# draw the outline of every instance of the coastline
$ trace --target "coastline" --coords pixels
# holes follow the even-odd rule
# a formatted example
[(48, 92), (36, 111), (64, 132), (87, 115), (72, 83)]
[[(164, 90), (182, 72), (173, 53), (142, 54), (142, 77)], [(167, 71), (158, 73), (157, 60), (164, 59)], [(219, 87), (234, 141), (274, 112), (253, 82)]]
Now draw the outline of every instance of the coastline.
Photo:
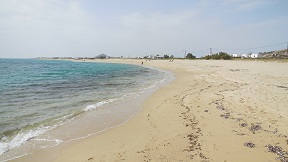
[(83, 139), (51, 149), (41, 150), (35, 154), (25, 156), (14, 161), (116, 161), (122, 160), (129, 161), (237, 161), (274, 161), (279, 155), (270, 151), (268, 145), (281, 147), (284, 154), (288, 149), (288, 119), (287, 101), (288, 95), (288, 67), (288, 63), (237, 61), (175, 60), (171, 62), (167, 60), (155, 60), (151, 61), (139, 60), (108, 59), (106, 60), (96, 60), (102, 62), (135, 64), (139, 65), (143, 61), (144, 65), (168, 70), (174, 73), (175, 80), (159, 89), (145, 100), (140, 113), (122, 125)]
[[(150, 69), (132, 65), (100, 63), (89, 63), (66, 61), (57, 61), (43, 60), (45, 65), (46, 64), (52, 63), (56, 69), (58, 64), (66, 74), (71, 76), (75, 70), (77, 78), (84, 78), (78, 80), (79, 84), (74, 84), (70, 87), (81, 84), (80, 89), (75, 89), (66, 93), (69, 96), (74, 96), (71, 102), (74, 104), (69, 104), (69, 98), (65, 99), (70, 106), (66, 108), (77, 110), (56, 120), (55, 124), (51, 125), (52, 129), (47, 128), (46, 130), (42, 131), (41, 126), (37, 127), (33, 130), (23, 131), (11, 139), (11, 142), (7, 140), (7, 143), (1, 141), (0, 145), (0, 149), (6, 151), (0, 157), (0, 161), (12, 160), (25, 155), (32, 154), (38, 150), (44, 150), (47, 148), (52, 147), (80, 139), (82, 139), (119, 125), (125, 122), (135, 115), (139, 113), (141, 105), (146, 98), (161, 85), (169, 84), (166, 82), (170, 80), (171, 74), (158, 69)], [(77, 75), (78, 70), (72, 68), (71, 65), (77, 65), (80, 67), (86, 67), (95, 75), (90, 75), (93, 79), (86, 77), (82, 77), (81, 74)], [(103, 69), (107, 69), (104, 76), (100, 78), (98, 77)], [(87, 101), (88, 97), (90, 99), (90, 103), (82, 102), (81, 98)], [(36, 60), (35, 62), (41, 65), (43, 64), (42, 60)], [(47, 91), (40, 91), (43, 95), (47, 94), (48, 88)], [(65, 106), (58, 108), (65, 112)], [(89, 82), (88, 87), (83, 90), (85, 86), (87, 82)], [(45, 81), (40, 83), (45, 87)], [(37, 133), (41, 131), (41, 134), (37, 135), (33, 132)], [(44, 106), (48, 107), (49, 103), (44, 104)], [(84, 71), (84, 75), (87, 75), (87, 71)], [(100, 89), (99, 85), (100, 85), (104, 88)], [(72, 72), (68, 72), (67, 69), (71, 70)], [(49, 113), (44, 112), (43, 114), (50, 114)], [(142, 79), (144, 75), (146, 79)], [(110, 90), (106, 92), (102, 90)], [(102, 96), (98, 96), (98, 94), (102, 94)], [(41, 72), (41, 69), (36, 70)], [(68, 64), (68, 68), (65, 65)], [(18, 146), (14, 144), (19, 144)]]

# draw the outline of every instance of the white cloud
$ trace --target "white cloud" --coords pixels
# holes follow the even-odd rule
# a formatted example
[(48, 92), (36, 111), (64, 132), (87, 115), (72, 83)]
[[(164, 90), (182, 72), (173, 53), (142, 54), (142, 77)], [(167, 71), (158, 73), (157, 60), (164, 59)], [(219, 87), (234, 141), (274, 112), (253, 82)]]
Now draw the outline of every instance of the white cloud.
[[(119, 9), (120, 11), (110, 12), (109, 8), (105, 8), (100, 11), (96, 10), (94, 6), (90, 7), (86, 6), (83, 1), (73, 0), (66, 1), (50, 0), (24, 0), (20, 1), (12, 0), (7, 1), (0, 1), (0, 42), (1, 46), (0, 53), (1, 56), (7, 53), (6, 57), (13, 55), (17, 57), (58, 56), (94, 56), (100, 53), (104, 53), (115, 56), (124, 55), (135, 56), (149, 54), (165, 54), (169, 53), (181, 57), (185, 48), (189, 52), (198, 51), (199, 49), (220, 48), (226, 48), (253, 47), (253, 42), (260, 42), (266, 45), (264, 41), (268, 36), (271, 42), (282, 38), (274, 35), (282, 35), (278, 32), (287, 33), (287, 21), (287, 17), (283, 18), (265, 19), (257, 22), (252, 20), (246, 21), (246, 17), (242, 17), (243, 13), (253, 12), (253, 8), (267, 5), (268, 1), (264, 1), (232, 0), (202, 1), (182, 9), (177, 8), (170, 11), (158, 9), (148, 10), (133, 10)], [(276, 30), (278, 34), (273, 34)], [(266, 36), (262, 34), (267, 32)]]
[(273, 4), (277, 1), (265, 0), (223, 0), (223, 3), (226, 4), (233, 5), (237, 5), (237, 8), (241, 10), (251, 10), (264, 6)]
[(239, 8), (243, 10), (252, 10), (262, 6), (271, 4), (271, 1), (266, 1), (262, 0), (260, 1), (251, 1), (243, 2), (240, 6)]
[[(179, 54), (185, 49), (189, 50), (203, 48), (202, 44), (203, 42), (202, 38), (207, 37), (205, 46), (214, 40), (209, 40), (209, 36), (216, 37), (215, 30), (217, 31), (220, 24), (218, 20), (212, 18), (208, 20), (202, 19), (199, 16), (199, 12), (195, 10), (196, 11), (190, 11), (178, 12), (166, 14), (158, 12), (150, 13), (134, 13), (127, 15), (119, 17), (117, 25), (118, 30), (116, 30), (114, 38), (118, 42), (123, 42), (122, 44), (122, 49), (129, 50), (129, 48), (133, 47), (137, 53), (143, 54), (151, 52), (171, 53), (175, 55)], [(127, 42), (127, 45), (123, 44), (125, 42)]]
[(2, 4), (0, 4), (1, 8), (0, 9), (2, 13), (1, 20), (3, 26), (9, 26), (12, 31), (14, 27), (16, 30), (21, 29), (21, 26), (28, 27), (32, 29), (39, 28), (47, 28), (45, 29), (53, 28), (61, 26), (66, 26), (72, 28), (77, 24), (83, 24), (83, 26), (88, 22), (87, 19), (88, 14), (85, 13), (81, 8), (80, 4), (76, 1), (68, 1), (64, 2), (53, 0), (43, 1), (45, 0), (26, 0), (20, 1), (10, 0), (8, 1), (1, 1)]
[(8, 1), (0, 1), (0, 26), (0, 42), (3, 46), (1, 53), (12, 53), (15, 55), (36, 55), (40, 53), (46, 53), (46, 55), (52, 54), (59, 55), (64, 54), (68, 55), (72, 53), (69, 49), (73, 45), (81, 51), (85, 51), (83, 44), (83, 40), (88, 37), (93, 29), (94, 31), (90, 15), (86, 13), (78, 1), (69, 1), (45, 0), (24, 0), (22, 1), (10, 0)]

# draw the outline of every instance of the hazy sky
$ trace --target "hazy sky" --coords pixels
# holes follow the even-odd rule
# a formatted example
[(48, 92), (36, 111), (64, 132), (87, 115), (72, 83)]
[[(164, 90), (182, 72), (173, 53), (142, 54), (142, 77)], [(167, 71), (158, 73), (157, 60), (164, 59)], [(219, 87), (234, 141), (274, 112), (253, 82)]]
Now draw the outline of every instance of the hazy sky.
[[(209, 48), (213, 48), (213, 52), (225, 51), (230, 53), (249, 52), (257, 53), (261, 51), (269, 51), (287, 48), (288, 38), (288, 0), (283, 0), (0, 0), (0, 57), (20, 58), (64, 56), (81, 57), (92, 57), (104, 53), (111, 56), (143, 56), (147, 54), (171, 54), (182, 58), (185, 50), (199, 57), (209, 52)], [(268, 47), (254, 49), (262, 46), (273, 45)]]

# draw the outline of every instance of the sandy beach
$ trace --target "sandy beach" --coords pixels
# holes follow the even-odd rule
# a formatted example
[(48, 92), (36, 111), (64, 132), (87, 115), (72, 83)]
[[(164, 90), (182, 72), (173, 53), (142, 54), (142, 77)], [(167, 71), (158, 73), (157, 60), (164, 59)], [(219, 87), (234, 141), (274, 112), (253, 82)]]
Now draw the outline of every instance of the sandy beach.
[(41, 150), (33, 154), (14, 160), (18, 161), (55, 161), (59, 162), (68, 161), (82, 162), (105, 161), (220, 161), (247, 161), (288, 161), (288, 67), (288, 63), (254, 61), (194, 60), (155, 60), (151, 61), (132, 59), (105, 59), (96, 61), (106, 62), (123, 63), (140, 65), (142, 61), (144, 66), (154, 67), (171, 71), (175, 76), (175, 80), (169, 84), (162, 87), (145, 100), (140, 113), (122, 125), (83, 139), (72, 142), (53, 148)]

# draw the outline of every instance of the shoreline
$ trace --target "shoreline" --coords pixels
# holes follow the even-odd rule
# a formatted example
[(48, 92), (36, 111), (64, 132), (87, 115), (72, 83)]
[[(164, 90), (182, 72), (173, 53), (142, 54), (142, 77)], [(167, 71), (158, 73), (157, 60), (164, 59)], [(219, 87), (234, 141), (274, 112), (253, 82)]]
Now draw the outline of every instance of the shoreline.
[[(159, 69), (154, 69), (152, 74), (146, 72), (149, 71), (153, 71), (148, 69), (139, 68), (145, 71), (137, 77), (142, 78), (143, 74), (147, 74), (146, 78), (151, 78), (150, 82), (141, 79), (143, 84), (139, 84), (138, 88), (134, 88), (133, 91), (127, 91), (120, 97), (99, 102), (100, 104), (96, 103), (98, 107), (97, 110), (93, 111), (84, 107), (83, 111), (66, 122), (61, 123), (57, 126), (50, 130), (44, 133), (29, 139), (22, 145), (13, 149), (11, 149), (1, 156), (0, 161), (13, 160), (26, 155), (33, 154), (39, 150), (48, 148), (52, 148), (60, 144), (64, 143), (68, 143), (72, 141), (76, 141), (80, 139), (84, 139), (109, 129), (116, 127), (125, 123), (132, 117), (138, 114), (140, 110), (140, 106), (148, 96), (152, 94), (160, 86), (167, 84), (173, 78), (170, 74), (163, 70)], [(132, 81), (136, 82), (138, 80), (136, 78), (132, 78)], [(154, 78), (158, 78), (157, 80)]]
[(284, 154), (288, 151), (288, 123), (287, 119), (288, 115), (287, 105), (288, 91), (288, 68), (287, 63), (263, 62), (254, 62), (198, 60), (193, 61), (187, 60), (175, 60), (171, 63), (167, 60), (155, 60), (151, 61), (139, 60), (129, 60), (107, 59), (99, 62), (139, 64), (143, 61), (145, 66), (150, 66), (172, 71), (175, 76), (175, 80), (157, 90), (144, 101), (140, 113), (122, 125), (81, 140), (69, 144), (39, 152), (32, 156), (28, 156), (17, 159), (14, 161), (29, 161), (33, 160), (50, 161), (116, 161), (120, 160), (131, 161), (202, 161), (238, 161), (274, 161), (279, 155), (270, 151), (268, 146), (275, 148), (279, 146)]
[[(134, 88), (132, 92), (126, 93), (119, 97), (101, 101), (99, 105), (97, 102), (97, 110), (93, 111), (84, 107), (82, 112), (68, 121), (60, 124), (52, 129), (44, 133), (29, 139), (25, 142), (23, 142), (24, 144), (9, 150), (0, 158), (0, 161), (4, 161), (15, 160), (22, 157), (27, 156), (25, 155), (31, 156), (40, 150), (53, 147), (74, 141), (87, 138), (87, 137), (95, 135), (112, 128), (117, 127), (125, 123), (130, 120), (133, 116), (137, 115), (140, 111), (141, 106), (145, 99), (149, 96), (161, 86), (168, 84), (173, 78), (172, 73), (164, 70), (151, 67), (145, 67), (136, 66), (134, 67), (141, 70), (141, 74), (139, 72), (137, 77), (141, 78), (143, 84), (139, 84), (138, 88)], [(148, 75), (144, 78), (151, 78), (151, 80), (143, 81), (143, 74)], [(133, 78), (132, 82), (138, 81), (137, 78)], [(78, 62), (78, 64), (82, 64), (82, 62)], [(103, 65), (107, 63), (102, 64), (97, 65)], [(152, 72), (147, 72), (148, 71), (154, 71)], [(69, 60), (69, 62), (74, 63)], [(133, 65), (128, 67), (131, 67), (135, 65)]]

